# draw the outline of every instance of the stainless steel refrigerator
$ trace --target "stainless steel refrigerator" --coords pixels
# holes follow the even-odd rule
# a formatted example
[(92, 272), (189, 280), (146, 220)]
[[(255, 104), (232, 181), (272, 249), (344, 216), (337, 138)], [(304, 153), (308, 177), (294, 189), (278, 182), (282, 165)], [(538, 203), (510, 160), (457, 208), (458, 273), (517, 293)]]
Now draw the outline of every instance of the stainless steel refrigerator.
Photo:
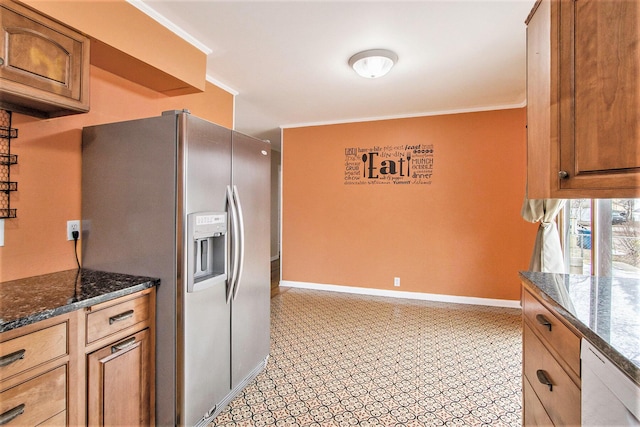
[(270, 144), (219, 126), (191, 115), (186, 111), (169, 111), (157, 117), (83, 128), (82, 170), (82, 266), (86, 268), (161, 278), (157, 296), (156, 332), (156, 424), (161, 425), (204, 425), (213, 419), (266, 365), (269, 351), (270, 299)]

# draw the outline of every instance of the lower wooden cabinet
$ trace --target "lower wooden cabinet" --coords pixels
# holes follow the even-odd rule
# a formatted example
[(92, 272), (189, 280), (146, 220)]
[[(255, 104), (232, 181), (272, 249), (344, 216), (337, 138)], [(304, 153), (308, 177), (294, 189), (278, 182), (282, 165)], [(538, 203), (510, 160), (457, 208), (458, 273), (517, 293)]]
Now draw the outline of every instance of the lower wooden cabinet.
[(150, 347), (149, 330), (145, 329), (131, 336), (100, 349), (87, 356), (88, 374), (87, 378), (88, 392), (88, 424), (93, 426), (104, 425), (120, 425), (124, 426), (149, 425), (151, 408), (150, 395), (151, 385), (149, 376), (151, 351)]
[(78, 389), (70, 374), (70, 367), (75, 361), (73, 354), (74, 350), (69, 346), (68, 338), (70, 331), (74, 331), (74, 318), (69, 315), (63, 315), (0, 334), (0, 426), (68, 425), (75, 423), (75, 419), (67, 421), (68, 413), (69, 396), (75, 395)]
[(87, 410), (86, 417), (88, 425), (93, 426), (117, 425), (122, 426), (146, 426), (155, 424), (155, 371), (154, 367), (155, 353), (155, 334), (154, 330), (155, 308), (155, 289), (151, 289), (90, 307), (85, 314), (86, 336)]
[(581, 426), (580, 337), (579, 333), (568, 325), (564, 324), (551, 308), (538, 299), (524, 285), (522, 294), (523, 310), (523, 426)]
[(65, 426), (88, 425), (149, 426), (155, 423), (155, 287), (126, 296), (5, 332), (0, 334), (0, 426)]

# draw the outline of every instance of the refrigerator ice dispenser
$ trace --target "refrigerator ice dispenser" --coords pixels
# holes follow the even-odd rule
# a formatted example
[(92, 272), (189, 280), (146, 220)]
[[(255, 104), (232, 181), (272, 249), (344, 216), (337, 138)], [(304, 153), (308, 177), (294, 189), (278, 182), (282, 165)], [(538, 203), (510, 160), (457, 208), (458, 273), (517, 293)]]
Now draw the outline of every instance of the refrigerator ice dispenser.
[(227, 212), (198, 212), (187, 215), (188, 248), (187, 261), (187, 292), (196, 292), (220, 283), (226, 282), (227, 278), (226, 270), (227, 262)]

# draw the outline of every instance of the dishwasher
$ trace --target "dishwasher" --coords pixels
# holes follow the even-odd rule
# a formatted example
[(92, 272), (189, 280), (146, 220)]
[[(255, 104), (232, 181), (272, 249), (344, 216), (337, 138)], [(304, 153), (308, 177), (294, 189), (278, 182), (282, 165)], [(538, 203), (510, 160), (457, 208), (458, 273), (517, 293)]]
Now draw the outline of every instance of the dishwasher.
[(583, 337), (581, 346), (582, 378), (582, 426), (640, 426), (640, 387), (622, 372), (605, 356)]

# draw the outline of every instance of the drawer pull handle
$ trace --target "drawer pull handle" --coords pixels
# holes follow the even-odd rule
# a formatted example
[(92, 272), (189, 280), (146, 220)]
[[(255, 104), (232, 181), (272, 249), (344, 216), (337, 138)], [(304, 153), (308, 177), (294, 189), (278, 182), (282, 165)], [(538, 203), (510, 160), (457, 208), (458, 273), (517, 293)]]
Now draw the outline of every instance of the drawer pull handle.
[(109, 319), (109, 324), (111, 325), (116, 322), (122, 321), (128, 319), (132, 317), (134, 313), (134, 310), (129, 310), (127, 311), (111, 317)]
[(24, 413), (25, 404), (21, 404), (9, 410), (0, 415), (0, 425), (4, 425), (7, 424), (13, 420), (20, 415)]
[(6, 355), (1, 357), (0, 360), (0, 367), (8, 366), (9, 365), (17, 361), (18, 360), (23, 359), (26, 351), (25, 349), (22, 349), (15, 352)]
[(548, 328), (549, 331), (552, 331), (552, 324), (544, 315), (540, 314), (536, 315), (536, 317), (538, 323)]
[(111, 347), (111, 352), (112, 354), (125, 349), (132, 346), (136, 342), (136, 338), (135, 337), (131, 337), (131, 338), (125, 340)]
[(536, 374), (539, 381), (541, 383), (545, 385), (549, 386), (549, 391), (553, 391), (553, 385), (547, 376), (546, 372), (542, 370), (537, 370)]

